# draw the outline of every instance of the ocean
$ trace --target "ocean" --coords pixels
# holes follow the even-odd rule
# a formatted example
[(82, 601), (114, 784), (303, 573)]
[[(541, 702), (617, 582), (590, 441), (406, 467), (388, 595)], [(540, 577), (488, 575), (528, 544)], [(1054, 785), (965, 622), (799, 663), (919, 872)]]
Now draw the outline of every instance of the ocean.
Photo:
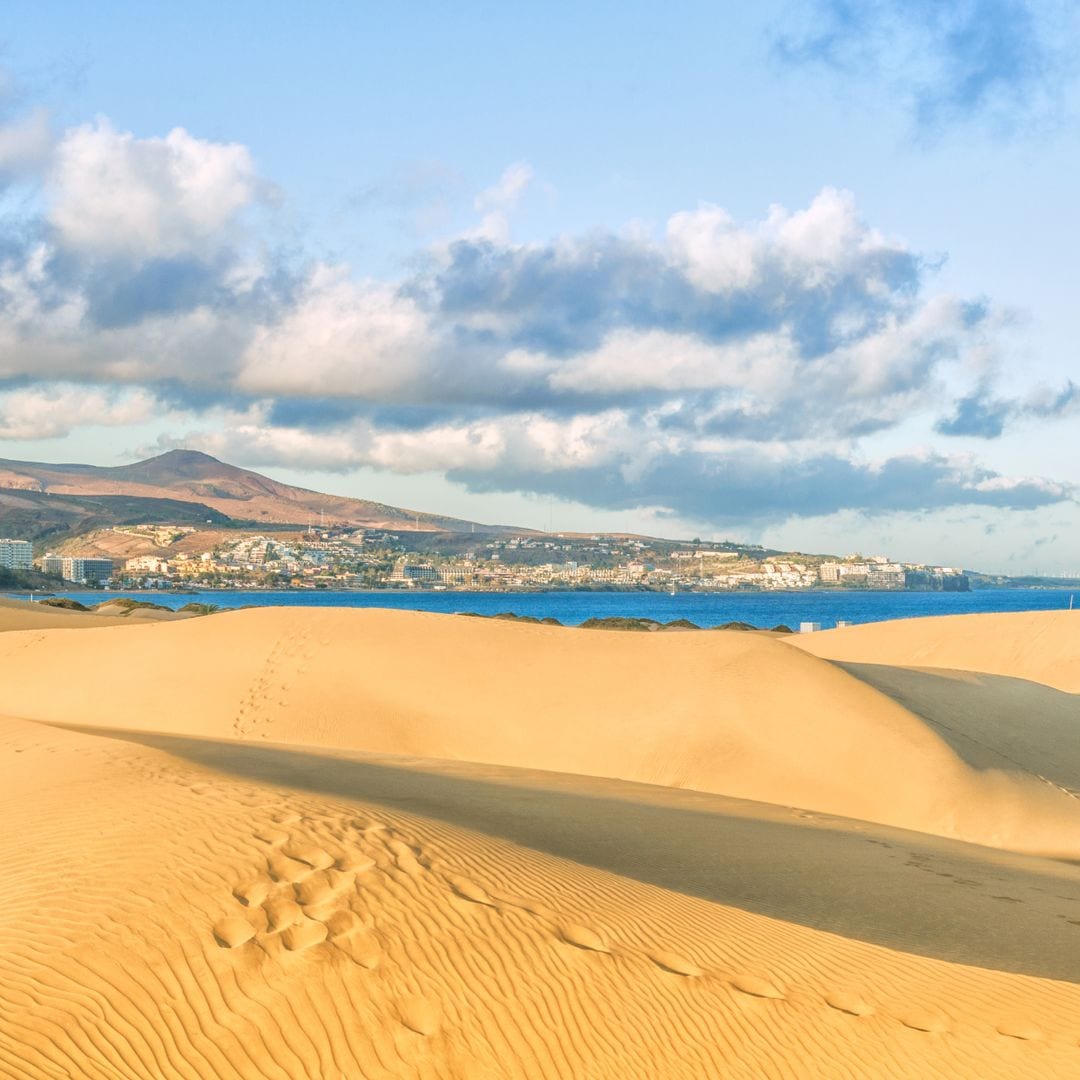
[[(237, 590), (205, 591), (189, 594), (143, 592), (127, 594), (175, 608), (196, 600), (229, 609), (246, 606), (312, 606), (371, 607), (451, 613), (472, 612), (489, 615), (505, 612), (541, 617), (553, 617), (568, 625), (576, 625), (589, 618), (609, 616), (646, 617), (663, 622), (684, 618), (704, 627), (737, 620), (766, 628), (783, 623), (797, 630), (801, 622), (818, 622), (826, 630), (840, 621), (859, 623), (937, 615), (1030, 610), (1057, 610), (1070, 608), (1072, 590), (1024, 590), (992, 589), (960, 593), (848, 591), (822, 590), (758, 593), (745, 592), (697, 593), (619, 592), (517, 592), (483, 593), (409, 591), (353, 591), (301, 590), (280, 592)], [(74, 591), (57, 593), (93, 605), (123, 592)]]

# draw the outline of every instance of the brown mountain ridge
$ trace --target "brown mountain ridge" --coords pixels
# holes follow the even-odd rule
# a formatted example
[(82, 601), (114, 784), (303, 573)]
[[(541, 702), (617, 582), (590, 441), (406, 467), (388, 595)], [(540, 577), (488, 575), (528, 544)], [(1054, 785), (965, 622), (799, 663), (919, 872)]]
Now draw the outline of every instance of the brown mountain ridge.
[(329, 495), (285, 484), (249, 470), (239, 468), (197, 451), (177, 449), (130, 465), (107, 467), (79, 464), (50, 464), (0, 459), (0, 496), (47, 494), (70, 498), (119, 497), (130, 499), (165, 500), (205, 507), (232, 520), (270, 524), (319, 524), (422, 531), (503, 531), (501, 527), (481, 525), (464, 520), (405, 509), (368, 500)]

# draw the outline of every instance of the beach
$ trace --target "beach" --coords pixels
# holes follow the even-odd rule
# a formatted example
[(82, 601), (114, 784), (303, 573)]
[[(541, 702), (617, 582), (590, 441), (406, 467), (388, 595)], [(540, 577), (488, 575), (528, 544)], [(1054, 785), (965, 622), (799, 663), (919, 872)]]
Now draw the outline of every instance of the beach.
[(0, 1074), (13, 1077), (751, 1077), (1080, 1077), (1080, 614), (1039, 612), (915, 618), (797, 636), (731, 631), (629, 634), (419, 612), (300, 607), (241, 610), (191, 618), (90, 614), (0, 603), (0, 749), (6, 876), (0, 887)]

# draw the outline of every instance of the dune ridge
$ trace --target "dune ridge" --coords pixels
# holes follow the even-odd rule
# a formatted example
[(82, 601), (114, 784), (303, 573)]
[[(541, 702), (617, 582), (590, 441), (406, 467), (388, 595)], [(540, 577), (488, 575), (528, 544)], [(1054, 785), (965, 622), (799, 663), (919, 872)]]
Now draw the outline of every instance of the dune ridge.
[[(1080, 755), (1068, 741), (1073, 715), (1070, 695), (1017, 677), (830, 661), (763, 634), (624, 635), (396, 612), (268, 609), (141, 624), (58, 611), (51, 626), (0, 610), (0, 860), (0, 1076), (15, 1078), (322, 1080), (683, 1077), (1039, 1080), (1080, 1076), (1080, 965), (1068, 962), (1080, 924), (1080, 867), (1030, 855), (1077, 853)], [(1016, 709), (1038, 712), (1039, 723), (1011, 724)]]
[(853, 663), (953, 669), (1022, 678), (1072, 694), (1080, 694), (1080, 611), (1066, 610), (942, 616), (864, 624), (793, 637), (789, 642), (805, 651), (820, 657)]
[[(1080, 857), (1080, 803), (1054, 786), (1018, 771), (972, 769), (919, 716), (837, 667), (768, 636), (720, 632), (641, 637), (395, 611), (281, 608), (231, 612), (206, 619), (156, 625), (151, 636), (134, 627), (0, 636), (0, 663), (17, 665), (22, 677), (0, 684), (0, 711), (30, 719), (143, 729), (177, 734), (254, 739), (482, 762), (640, 781), (791, 805), (1032, 853)], [(57, 668), (66, 672), (62, 685), (50, 678)]]

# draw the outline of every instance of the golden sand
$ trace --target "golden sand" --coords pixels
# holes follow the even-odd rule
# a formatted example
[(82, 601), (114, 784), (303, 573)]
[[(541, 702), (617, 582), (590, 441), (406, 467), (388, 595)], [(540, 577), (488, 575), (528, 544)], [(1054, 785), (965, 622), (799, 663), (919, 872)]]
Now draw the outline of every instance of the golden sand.
[(0, 739), (3, 879), (0, 883), (0, 1075), (15, 1077), (582, 1077), (1080, 1077), (1080, 867), (1080, 840), (1079, 701), (1059, 686), (1080, 646), (1080, 618), (1024, 617), (1059, 648), (1034, 679), (1035, 653), (1001, 645), (998, 617), (988, 616), (982, 651), (973, 621), (950, 653), (948, 628), (928, 628), (941, 652), (917, 657), (919, 622), (883, 644), (841, 632), (808, 642), (732, 633), (625, 635), (407, 613), (323, 609), (255, 610), (177, 622), (103, 625), (99, 617), (3, 610), (0, 621)]

